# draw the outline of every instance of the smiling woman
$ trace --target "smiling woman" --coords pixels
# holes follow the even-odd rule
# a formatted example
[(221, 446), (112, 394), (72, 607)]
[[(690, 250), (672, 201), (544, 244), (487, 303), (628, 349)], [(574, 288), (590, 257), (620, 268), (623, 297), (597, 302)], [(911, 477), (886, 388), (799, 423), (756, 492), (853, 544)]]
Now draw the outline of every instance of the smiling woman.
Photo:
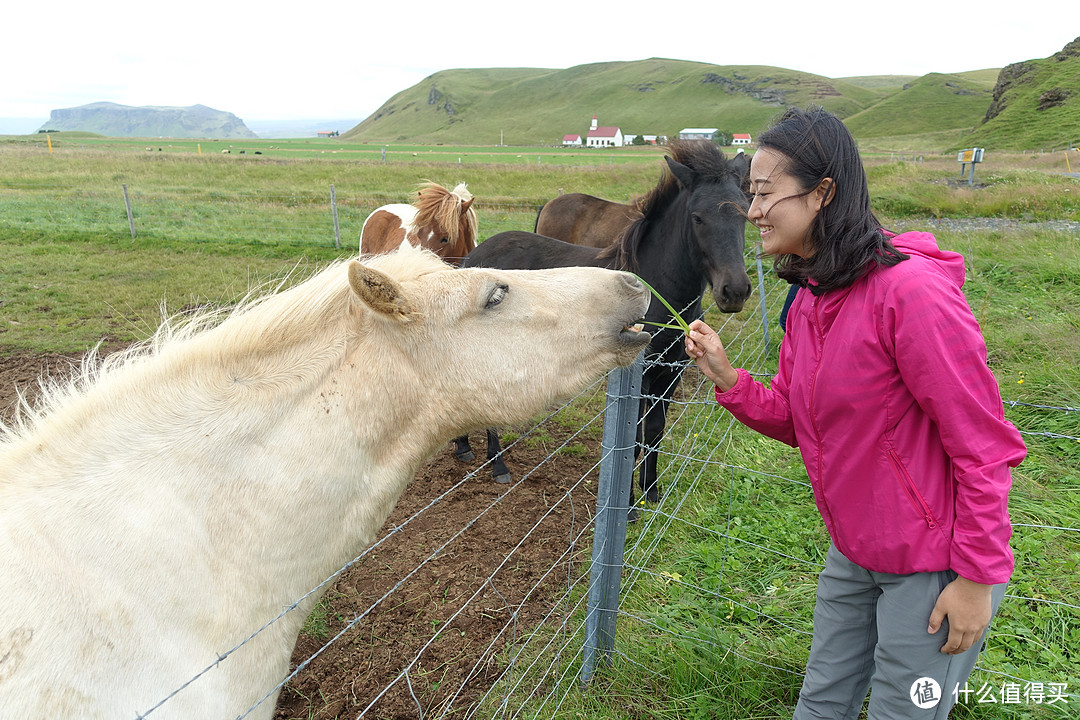
[(1025, 456), (1026, 449), (1016, 429), (1005, 420), (997, 382), (986, 365), (987, 347), (963, 293), (964, 261), (960, 255), (940, 250), (931, 234), (911, 232), (896, 236), (884, 230), (870, 210), (869, 189), (853, 138), (839, 119), (819, 108), (787, 111), (762, 137), (750, 174), (755, 197), (748, 217), (761, 229), (764, 251), (775, 255), (779, 275), (800, 286), (789, 315), (777, 373), (768, 387), (731, 365), (719, 336), (701, 320), (693, 322), (685, 346), (704, 374), (716, 384), (715, 400), (750, 428), (799, 449), (832, 544), (818, 583), (813, 640), (795, 718), (858, 715), (870, 686), (870, 717), (911, 717), (910, 690), (923, 680), (946, 690), (933, 718), (945, 718), (957, 698), (948, 690), (965, 683), (978, 657), (982, 637), (1001, 601), (1014, 567), (1008, 506), (1011, 471)]
[(825, 178), (809, 190), (804, 190), (798, 179), (786, 170), (789, 164), (783, 153), (765, 147), (755, 154), (751, 163), (750, 188), (753, 197), (747, 218), (759, 229), (763, 252), (768, 255), (795, 255), (806, 259), (815, 253), (811, 238), (811, 226), (818, 214), (832, 199), (831, 189), (833, 182), (831, 178)]

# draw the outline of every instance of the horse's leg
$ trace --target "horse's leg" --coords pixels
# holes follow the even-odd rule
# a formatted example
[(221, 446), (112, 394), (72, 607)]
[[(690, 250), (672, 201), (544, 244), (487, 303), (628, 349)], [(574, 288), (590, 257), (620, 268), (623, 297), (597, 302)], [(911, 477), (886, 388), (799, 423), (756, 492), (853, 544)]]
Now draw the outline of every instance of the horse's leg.
[(454, 448), (453, 453), (456, 459), (462, 462), (470, 463), (475, 461), (475, 454), (472, 449), (469, 441), (468, 434), (453, 438)]
[(662, 400), (653, 402), (644, 419), (644, 430), (643, 434), (644, 456), (641, 466), (639, 478), (640, 484), (646, 500), (650, 503), (656, 503), (659, 499), (659, 486), (657, 482), (657, 452), (655, 448), (663, 434), (666, 421), (667, 400)]
[(494, 480), (498, 483), (509, 483), (512, 478), (509, 470), (502, 459), (502, 453), (499, 435), (493, 428), (487, 428), (487, 457), (491, 464), (492, 473)]
[(644, 456), (639, 475), (639, 481), (647, 502), (654, 503), (659, 502), (660, 490), (657, 480), (657, 464), (658, 454), (656, 450), (665, 430), (667, 407), (680, 381), (680, 373), (661, 368), (655, 368), (656, 372), (648, 385), (649, 389), (648, 394), (656, 394), (644, 401), (648, 403), (642, 425), (642, 438), (644, 449)]

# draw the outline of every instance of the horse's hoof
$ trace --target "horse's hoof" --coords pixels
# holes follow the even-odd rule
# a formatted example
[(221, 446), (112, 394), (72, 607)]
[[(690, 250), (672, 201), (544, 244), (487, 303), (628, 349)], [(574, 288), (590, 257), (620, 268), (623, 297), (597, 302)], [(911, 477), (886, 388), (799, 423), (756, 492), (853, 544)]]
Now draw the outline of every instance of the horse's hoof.
[(470, 450), (460, 453), (455, 453), (455, 458), (460, 461), (464, 463), (470, 463), (474, 462), (476, 458), (474, 452)]
[(511, 474), (508, 472), (493, 476), (495, 483), (505, 484), (510, 483), (512, 479)]
[(628, 512), (627, 521), (629, 524), (636, 523), (639, 519), (640, 513), (636, 507), (631, 507)]
[(659, 490), (657, 486), (653, 486), (646, 491), (646, 501), (652, 504), (659, 503)]

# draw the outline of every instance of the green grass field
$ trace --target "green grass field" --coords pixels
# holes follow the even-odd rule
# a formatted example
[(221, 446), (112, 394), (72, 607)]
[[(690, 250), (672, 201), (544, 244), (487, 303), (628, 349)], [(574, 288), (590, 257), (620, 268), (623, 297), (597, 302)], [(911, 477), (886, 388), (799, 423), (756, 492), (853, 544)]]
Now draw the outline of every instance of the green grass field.
[[(228, 303), (256, 284), (354, 252), (364, 217), (380, 203), (407, 201), (418, 181), (467, 182), (477, 201), (482, 238), (507, 229), (531, 229), (537, 207), (561, 190), (586, 192), (624, 201), (651, 188), (660, 175), (659, 150), (589, 153), (526, 154), (510, 148), (391, 147), (383, 163), (380, 148), (326, 141), (235, 141), (226, 156), (220, 143), (154, 142), (60, 136), (50, 153), (39, 136), (0, 142), (0, 358), (12, 353), (80, 352), (102, 339), (121, 344), (148, 336), (159, 321), (162, 301), (174, 312), (189, 303)], [(1009, 418), (1025, 433), (1030, 455), (1014, 474), (1012, 508), (1018, 569), (973, 684), (1024, 681), (1067, 684), (1070, 704), (985, 703), (973, 697), (952, 715), (961, 718), (1073, 717), (1080, 700), (1080, 572), (1080, 413), (1063, 410), (1080, 406), (1080, 248), (1076, 230), (1056, 230), (1036, 223), (1080, 219), (1080, 181), (1064, 176), (1065, 164), (1057, 156), (992, 156), (976, 170), (977, 187), (958, 184), (955, 157), (931, 156), (920, 162), (874, 152), (866, 157), (875, 209), (888, 226), (916, 227), (928, 218), (1017, 219), (1026, 225), (938, 231), (940, 245), (966, 254), (969, 272), (966, 294), (984, 331)], [(667, 468), (693, 479), (678, 514), (659, 531), (631, 529), (629, 558), (642, 566), (626, 580), (615, 662), (586, 693), (571, 692), (555, 715), (525, 696), (514, 700), (541, 718), (780, 718), (791, 712), (808, 645), (814, 574), (806, 564), (777, 558), (774, 549), (808, 560), (821, 558), (826, 542), (796, 452), (733, 424), (717, 408), (702, 406), (680, 422), (694, 429), (684, 446), (666, 448)], [(753, 298), (723, 329), (746, 363), (767, 374), (775, 367), (778, 336), (775, 326), (765, 347)], [(329, 202), (329, 185), (335, 186), (342, 237), (336, 249)], [(122, 185), (132, 198), (137, 237), (130, 237)], [(775, 309), (784, 288), (771, 281), (766, 293)]]

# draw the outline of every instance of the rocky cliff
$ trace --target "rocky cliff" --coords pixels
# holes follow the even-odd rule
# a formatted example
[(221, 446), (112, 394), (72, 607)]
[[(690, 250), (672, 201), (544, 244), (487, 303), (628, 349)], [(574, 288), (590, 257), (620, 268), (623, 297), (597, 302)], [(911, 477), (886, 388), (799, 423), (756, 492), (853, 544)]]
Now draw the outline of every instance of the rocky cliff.
[(201, 105), (186, 107), (135, 107), (106, 102), (100, 102), (71, 108), (52, 110), (48, 121), (40, 130), (92, 132), (107, 136), (130, 137), (223, 138), (239, 139), (257, 137), (236, 115)]

